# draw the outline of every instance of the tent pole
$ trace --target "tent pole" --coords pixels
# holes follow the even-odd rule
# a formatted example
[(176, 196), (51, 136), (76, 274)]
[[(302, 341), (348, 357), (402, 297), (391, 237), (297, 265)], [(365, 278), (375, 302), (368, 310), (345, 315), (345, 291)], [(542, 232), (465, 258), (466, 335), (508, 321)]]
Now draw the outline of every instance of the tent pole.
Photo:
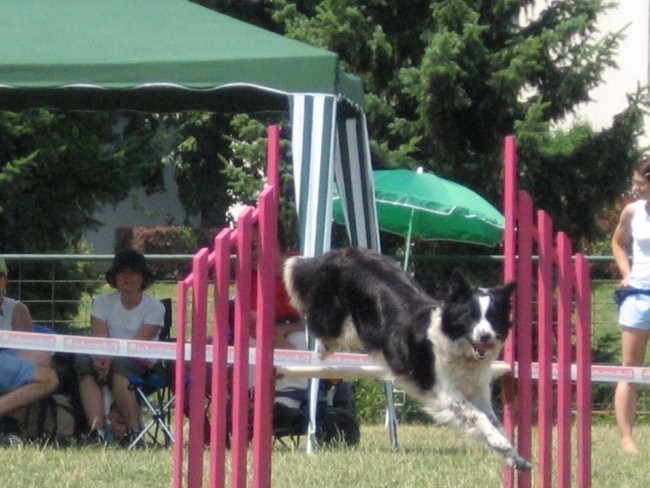
[(404, 258), (403, 269), (408, 272), (410, 253), (411, 243), (414, 214), (414, 209), (411, 209), (411, 213), (410, 215), (408, 231), (406, 240), (405, 251), (405, 256)]

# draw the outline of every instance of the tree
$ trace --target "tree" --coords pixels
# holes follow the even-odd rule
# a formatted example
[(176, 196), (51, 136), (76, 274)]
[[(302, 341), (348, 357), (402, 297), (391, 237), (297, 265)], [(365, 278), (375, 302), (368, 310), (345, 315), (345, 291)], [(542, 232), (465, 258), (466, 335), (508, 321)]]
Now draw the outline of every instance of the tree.
[(91, 216), (103, 203), (116, 203), (125, 198), (131, 188), (142, 185), (151, 191), (160, 187), (162, 178), (160, 158), (154, 158), (155, 146), (153, 139), (155, 128), (151, 126), (152, 119), (143, 119), (136, 115), (121, 120), (126, 125), (121, 134), (113, 134), (114, 113), (67, 112), (40, 109), (16, 113), (0, 111), (0, 225), (3, 229), (0, 241), (0, 251), (23, 252), (63, 251), (75, 247), (79, 242), (84, 230), (97, 224)]
[(175, 163), (176, 179), (179, 189), (179, 198), (188, 214), (197, 214), (201, 216), (201, 227), (222, 227), (226, 222), (226, 212), (231, 203), (231, 199), (228, 194), (228, 181), (223, 174), (226, 158), (229, 153), (229, 143), (228, 136), (230, 132), (229, 119), (222, 114), (210, 113), (186, 113), (171, 115), (176, 141), (170, 159)]
[[(637, 144), (648, 96), (644, 93), (631, 94), (629, 107), (616, 117), (611, 127), (598, 131), (580, 123), (566, 132), (554, 128), (580, 103), (589, 100), (589, 91), (600, 83), (603, 70), (614, 65), (615, 51), (623, 33), (606, 33), (599, 40), (595, 21), (612, 6), (604, 0), (560, 0), (540, 3), (530, 0), (414, 0), (405, 2), (346, 0), (273, 0), (265, 2), (246, 2), (246, 20), (267, 26), (270, 16), (287, 36), (339, 53), (344, 67), (364, 79), (374, 167), (423, 167), (475, 189), (497, 205), (501, 200), (501, 153), (503, 136), (516, 134), (520, 151), (520, 183), (576, 242), (597, 237), (596, 216), (620, 195), (640, 154)], [(209, 6), (233, 15), (237, 8), (234, 2), (212, 0)]]

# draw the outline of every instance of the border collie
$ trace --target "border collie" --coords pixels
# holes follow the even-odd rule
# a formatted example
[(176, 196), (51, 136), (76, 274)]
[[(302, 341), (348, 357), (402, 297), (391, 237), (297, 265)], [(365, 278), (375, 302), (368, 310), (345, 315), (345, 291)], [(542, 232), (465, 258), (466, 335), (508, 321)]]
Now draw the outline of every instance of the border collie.
[(515, 288), (515, 281), (489, 290), (472, 289), (460, 273), (452, 273), (447, 296), (439, 301), (432, 298), (393, 260), (370, 250), (349, 248), (329, 252), (317, 258), (292, 257), (284, 265), (284, 281), (292, 303), (306, 319), (309, 331), (317, 338), (317, 350), (322, 359), (334, 350), (342, 348), (361, 348), (385, 363), (397, 383), (422, 402), (425, 408), (437, 422), (453, 426), (464, 433), (478, 435), (495, 451), (502, 455), (508, 465), (518, 470), (530, 470), (533, 466), (518, 454), (506, 436), (491, 406), (490, 382), (492, 378), (491, 363), (498, 355), (510, 329), (510, 296)]

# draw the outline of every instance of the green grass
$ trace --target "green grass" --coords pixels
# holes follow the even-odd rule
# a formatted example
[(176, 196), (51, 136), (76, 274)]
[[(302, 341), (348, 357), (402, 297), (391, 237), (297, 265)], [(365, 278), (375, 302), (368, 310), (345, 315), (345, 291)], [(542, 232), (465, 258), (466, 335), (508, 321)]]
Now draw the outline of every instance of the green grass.
[[(386, 428), (374, 426), (363, 426), (361, 445), (354, 449), (329, 449), (310, 457), (304, 451), (304, 445), (294, 451), (276, 446), (273, 455), (273, 486), (285, 488), (324, 487), (353, 487), (392, 488), (396, 486), (450, 488), (499, 487), (502, 479), (502, 459), (475, 441), (460, 438), (449, 430), (430, 426), (401, 426), (398, 431), (401, 447), (400, 452), (391, 452)], [(68, 449), (41, 448), (26, 446), (19, 449), (3, 449), (0, 455), (0, 485), (15, 488), (87, 488), (169, 487), (172, 471), (172, 453), (170, 449), (151, 449), (140, 451), (128, 451), (115, 448), (101, 449), (94, 448)], [(640, 426), (637, 430), (637, 438), (641, 453), (636, 456), (625, 455), (619, 450), (616, 429), (611, 425), (600, 425), (593, 428), (593, 487), (638, 488), (646, 485), (648, 473), (646, 460), (650, 454), (650, 426)], [(207, 466), (208, 454), (206, 450), (205, 460)]]

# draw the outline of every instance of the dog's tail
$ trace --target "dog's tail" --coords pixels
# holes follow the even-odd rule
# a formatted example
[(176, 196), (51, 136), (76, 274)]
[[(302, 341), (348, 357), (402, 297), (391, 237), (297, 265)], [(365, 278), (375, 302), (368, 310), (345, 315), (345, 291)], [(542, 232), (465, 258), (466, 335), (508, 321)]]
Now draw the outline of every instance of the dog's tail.
[(309, 304), (309, 295), (310, 285), (313, 281), (318, 263), (317, 258), (307, 258), (296, 256), (286, 260), (284, 265), (283, 274), (284, 283), (292, 305), (302, 314), (305, 312)]

